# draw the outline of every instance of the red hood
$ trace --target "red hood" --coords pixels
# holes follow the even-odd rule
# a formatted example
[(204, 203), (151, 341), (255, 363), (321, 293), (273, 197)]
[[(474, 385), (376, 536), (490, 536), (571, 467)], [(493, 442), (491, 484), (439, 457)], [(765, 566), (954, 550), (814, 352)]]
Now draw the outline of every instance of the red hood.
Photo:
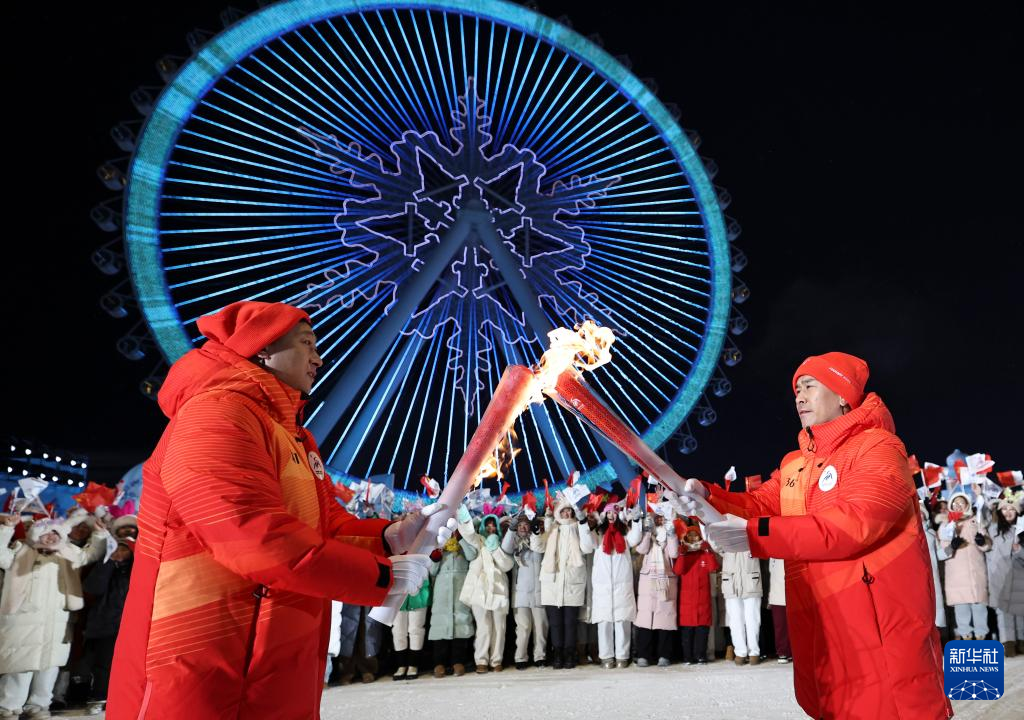
[(811, 449), (811, 435), (813, 434), (814, 451), (820, 454), (829, 454), (849, 438), (866, 430), (876, 428), (895, 434), (895, 426), (892, 416), (879, 396), (874, 393), (868, 393), (858, 407), (844, 415), (822, 424), (811, 426), (811, 434), (806, 429), (800, 431), (798, 438), (800, 449), (806, 452)]
[(262, 406), (280, 423), (294, 434), (300, 421), (298, 417), (305, 403), (301, 392), (282, 383), (274, 375), (215, 341), (209, 339), (201, 348), (191, 351), (174, 363), (158, 395), (160, 408), (168, 418), (173, 418), (185, 403), (198, 394), (212, 391), (240, 393)]

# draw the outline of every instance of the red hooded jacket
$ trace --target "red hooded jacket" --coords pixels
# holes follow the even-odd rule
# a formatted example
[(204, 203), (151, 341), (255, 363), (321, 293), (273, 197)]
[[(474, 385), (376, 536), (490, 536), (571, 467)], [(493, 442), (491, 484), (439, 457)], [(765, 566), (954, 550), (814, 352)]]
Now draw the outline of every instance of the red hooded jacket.
[(706, 542), (697, 551), (681, 551), (674, 563), (674, 572), (681, 577), (679, 592), (678, 619), (680, 627), (712, 626), (712, 608), (710, 574), (719, 571), (719, 562)]
[[(299, 392), (228, 347), (231, 337), (217, 337), (185, 356), (173, 366), (160, 394), (160, 406), (171, 420), (151, 458), (145, 463), (135, 562), (114, 657), (107, 710), (108, 720), (216, 719), (307, 720), (318, 717), (328, 639), (331, 599), (368, 606), (380, 604), (392, 584), (382, 536), (386, 521), (354, 519), (336, 502), (312, 437), (297, 422), (302, 403)], [(285, 305), (280, 312), (305, 314)]]
[(799, 450), (789, 453), (767, 483), (751, 493), (730, 493), (709, 484), (712, 504), (719, 510), (748, 518), (747, 534), (755, 557), (785, 559), (787, 616), (791, 632), (796, 700), (812, 718), (843, 718), (899, 720), (935, 720), (952, 717), (952, 710), (943, 690), (941, 644), (934, 622), (935, 599), (931, 568), (905, 448), (895, 434), (891, 414), (877, 395), (870, 393), (859, 407), (836, 419), (799, 432)]

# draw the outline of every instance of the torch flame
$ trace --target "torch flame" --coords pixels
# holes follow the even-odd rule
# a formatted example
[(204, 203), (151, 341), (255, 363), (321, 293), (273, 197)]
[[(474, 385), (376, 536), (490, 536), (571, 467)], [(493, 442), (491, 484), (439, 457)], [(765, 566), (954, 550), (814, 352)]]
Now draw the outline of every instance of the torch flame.
[(543, 402), (545, 393), (554, 389), (559, 376), (570, 368), (580, 372), (593, 370), (611, 361), (610, 349), (615, 339), (613, 331), (609, 328), (597, 326), (593, 321), (589, 320), (572, 328), (557, 328), (548, 333), (549, 348), (542, 356), (537, 366), (533, 368), (536, 380), (536, 392), (530, 402)]
[(509, 429), (503, 436), (500, 442), (481, 467), (476, 476), (473, 483), (473, 488), (478, 487), (485, 479), (496, 478), (500, 481), (516, 456), (521, 452), (521, 448), (516, 445), (517, 436), (513, 430)]

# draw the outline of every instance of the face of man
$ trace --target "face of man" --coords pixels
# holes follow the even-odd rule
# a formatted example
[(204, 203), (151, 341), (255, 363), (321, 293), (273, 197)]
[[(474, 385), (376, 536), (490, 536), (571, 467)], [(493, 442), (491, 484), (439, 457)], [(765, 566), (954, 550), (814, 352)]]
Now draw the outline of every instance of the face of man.
[(74, 543), (80, 542), (88, 538), (91, 534), (91, 529), (87, 523), (83, 522), (73, 527), (69, 534), (69, 540)]
[(801, 375), (796, 382), (796, 408), (803, 428), (828, 422), (843, 415), (848, 407), (846, 401), (810, 375)]
[(260, 352), (257, 356), (263, 361), (263, 366), (288, 386), (306, 393), (311, 391), (317, 371), (324, 364), (316, 349), (317, 339), (310, 325), (305, 322), (299, 322), (292, 330)]
[(117, 538), (122, 539), (128, 537), (137, 538), (138, 534), (138, 530), (137, 527), (131, 525), (127, 525), (118, 528), (115, 534)]

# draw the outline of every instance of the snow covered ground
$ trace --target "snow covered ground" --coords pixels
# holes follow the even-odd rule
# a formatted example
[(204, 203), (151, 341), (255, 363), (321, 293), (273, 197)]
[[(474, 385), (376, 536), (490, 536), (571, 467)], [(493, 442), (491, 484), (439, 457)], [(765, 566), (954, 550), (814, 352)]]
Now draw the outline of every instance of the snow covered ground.
[[(679, 720), (712, 720), (719, 719), (782, 720), (806, 718), (793, 698), (791, 666), (770, 661), (755, 667), (739, 667), (721, 660), (706, 666), (605, 670), (593, 666), (569, 671), (508, 669), (502, 672), (437, 680), (428, 675), (411, 682), (395, 683), (388, 676), (371, 684), (329, 688), (325, 692), (321, 720), (420, 720), (424, 718), (490, 718), (504, 720), (587, 720), (651, 718)], [(954, 701), (956, 717), (968, 720), (1019, 720), (1024, 702), (1024, 656), (1006, 660), (1004, 698), (996, 701)]]

